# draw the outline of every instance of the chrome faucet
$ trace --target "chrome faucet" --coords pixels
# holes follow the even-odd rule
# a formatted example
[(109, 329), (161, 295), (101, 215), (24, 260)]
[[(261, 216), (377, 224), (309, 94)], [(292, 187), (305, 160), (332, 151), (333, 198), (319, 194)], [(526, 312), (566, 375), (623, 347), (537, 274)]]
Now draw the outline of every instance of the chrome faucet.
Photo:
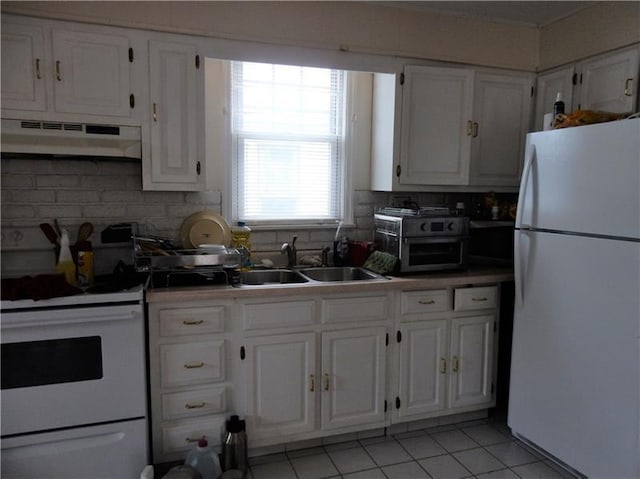
[(321, 266), (323, 267), (327, 267), (328, 265), (328, 254), (330, 250), (330, 246), (327, 246), (321, 249)]
[(295, 243), (297, 239), (297, 236), (294, 236), (292, 240), (291, 244), (286, 242), (282, 244), (281, 249), (281, 254), (287, 254), (287, 261), (288, 259), (287, 266), (288, 268), (292, 268), (296, 266), (297, 262), (297, 250), (295, 246)]

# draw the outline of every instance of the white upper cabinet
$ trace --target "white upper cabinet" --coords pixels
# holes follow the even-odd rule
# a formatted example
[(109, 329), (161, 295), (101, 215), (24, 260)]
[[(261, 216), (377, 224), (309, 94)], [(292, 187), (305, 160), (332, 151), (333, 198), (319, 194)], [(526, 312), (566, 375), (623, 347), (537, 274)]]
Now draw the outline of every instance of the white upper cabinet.
[(201, 96), (203, 76), (199, 71), (199, 60), (195, 46), (187, 43), (156, 41), (149, 41), (150, 81), (149, 87), (150, 103), (149, 120), (151, 136), (150, 140), (151, 148), (150, 158), (144, 163), (144, 189), (197, 191), (202, 189), (204, 184), (203, 166), (198, 157), (200, 151), (197, 132), (203, 128), (203, 120), (199, 114), (198, 100)]
[(468, 171), (470, 154), (470, 138), (468, 124), (472, 117), (474, 72), (469, 70), (435, 67), (406, 66), (404, 76), (404, 88), (402, 100), (402, 111), (399, 182), (404, 185), (422, 185), (427, 184), (450, 185), (464, 185), (468, 183)]
[(532, 97), (532, 76), (524, 74), (495, 73), (470, 69), (423, 66), (406, 66), (398, 82), (393, 74), (376, 74), (374, 78), (372, 144), (372, 189), (383, 191), (415, 191), (441, 189), (445, 186), (470, 190), (475, 186), (488, 187), (510, 191), (518, 187), (525, 136), (529, 129)]
[(573, 111), (572, 95), (573, 91), (573, 83), (575, 80), (575, 66), (571, 66), (539, 75), (537, 79), (536, 116), (533, 131), (539, 131), (544, 129), (543, 121), (545, 114), (553, 112), (553, 106), (559, 92), (565, 104), (565, 112), (569, 112)]
[(113, 122), (112, 117), (119, 117), (118, 122), (131, 118), (134, 104), (131, 66), (133, 52), (130, 48), (130, 40), (123, 30), (18, 17), (2, 16), (2, 103), (3, 117), (10, 118), (62, 121), (83, 121), (98, 118), (99, 122)]
[(54, 29), (52, 33), (53, 43), (54, 78), (54, 95), (56, 112), (126, 117), (130, 115), (131, 108), (130, 104), (129, 39), (123, 36), (61, 30)]
[(533, 82), (531, 78), (479, 73), (476, 75), (472, 132), (470, 172), (470, 184), (491, 186), (513, 186), (519, 184), (526, 135), (529, 130)]
[(578, 105), (580, 109), (598, 110), (623, 113), (636, 111), (639, 71), (639, 51), (637, 47), (632, 49), (587, 60), (581, 63), (580, 90)]
[(561, 91), (567, 114), (579, 109), (620, 113), (635, 112), (638, 107), (638, 95), (640, 48), (637, 46), (597, 56), (557, 69), (542, 73), (538, 76), (537, 85), (536, 117), (534, 130), (543, 130), (543, 114), (552, 112), (557, 93)]
[(36, 26), (7, 22), (3, 22), (1, 40), (2, 70), (1, 85), (2, 109), (9, 109), (41, 111), (46, 110), (45, 73), (46, 65), (43, 29)]

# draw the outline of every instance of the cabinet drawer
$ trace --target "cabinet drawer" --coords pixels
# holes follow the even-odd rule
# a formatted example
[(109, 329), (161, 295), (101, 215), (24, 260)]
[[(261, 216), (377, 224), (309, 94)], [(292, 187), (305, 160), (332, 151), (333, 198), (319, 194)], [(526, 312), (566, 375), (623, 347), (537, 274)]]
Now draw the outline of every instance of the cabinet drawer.
[(386, 320), (388, 317), (386, 294), (379, 296), (370, 296), (343, 298), (327, 299), (322, 301), (322, 322), (327, 323), (346, 322), (366, 320)]
[(220, 444), (220, 432), (224, 426), (225, 418), (224, 414), (210, 418), (197, 420), (197, 421), (179, 424), (174, 426), (162, 426), (162, 454), (168, 454), (190, 450), (195, 448), (198, 440), (204, 435), (208, 441), (209, 446), (216, 447)]
[(160, 332), (160, 336), (197, 335), (197, 334), (223, 332), (224, 328), (225, 306), (217, 307), (195, 308), (165, 309), (159, 311)]
[(488, 287), (479, 287), (455, 289), (454, 310), (459, 311), (487, 309), (497, 308), (497, 286), (490, 286)]
[(226, 388), (223, 386), (218, 387), (175, 393), (162, 394), (162, 416), (164, 420), (186, 417), (220, 413), (226, 411)]
[(173, 387), (183, 385), (223, 380), (225, 376), (224, 359), (224, 340), (203, 342), (165, 345), (160, 345), (161, 375), (161, 382), (163, 387)]
[(421, 291), (409, 291), (401, 293), (401, 310), (402, 314), (424, 313), (439, 312), (446, 311), (451, 309), (451, 302), (448, 290), (423, 290)]
[(312, 299), (307, 301), (295, 301), (271, 303), (255, 303), (243, 305), (242, 314), (245, 330), (264, 329), (293, 326), (310, 325), (314, 323), (315, 303)]

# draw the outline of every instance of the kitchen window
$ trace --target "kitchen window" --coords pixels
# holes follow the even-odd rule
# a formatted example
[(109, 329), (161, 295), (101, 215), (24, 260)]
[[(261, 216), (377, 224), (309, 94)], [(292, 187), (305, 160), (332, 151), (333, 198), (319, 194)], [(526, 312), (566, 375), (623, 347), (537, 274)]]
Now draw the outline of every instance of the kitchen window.
[(232, 103), (232, 199), (233, 217), (255, 224), (333, 224), (345, 216), (346, 167), (345, 154), (347, 72), (333, 69), (247, 62), (232, 62), (231, 69)]

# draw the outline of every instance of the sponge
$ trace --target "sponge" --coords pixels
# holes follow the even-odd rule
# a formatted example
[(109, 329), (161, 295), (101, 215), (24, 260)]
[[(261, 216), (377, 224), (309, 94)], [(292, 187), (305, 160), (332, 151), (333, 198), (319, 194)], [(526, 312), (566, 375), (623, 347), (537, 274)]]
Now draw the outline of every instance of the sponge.
[(379, 274), (388, 274), (393, 272), (399, 259), (388, 253), (380, 251), (374, 251), (365, 262), (363, 266), (365, 268)]

